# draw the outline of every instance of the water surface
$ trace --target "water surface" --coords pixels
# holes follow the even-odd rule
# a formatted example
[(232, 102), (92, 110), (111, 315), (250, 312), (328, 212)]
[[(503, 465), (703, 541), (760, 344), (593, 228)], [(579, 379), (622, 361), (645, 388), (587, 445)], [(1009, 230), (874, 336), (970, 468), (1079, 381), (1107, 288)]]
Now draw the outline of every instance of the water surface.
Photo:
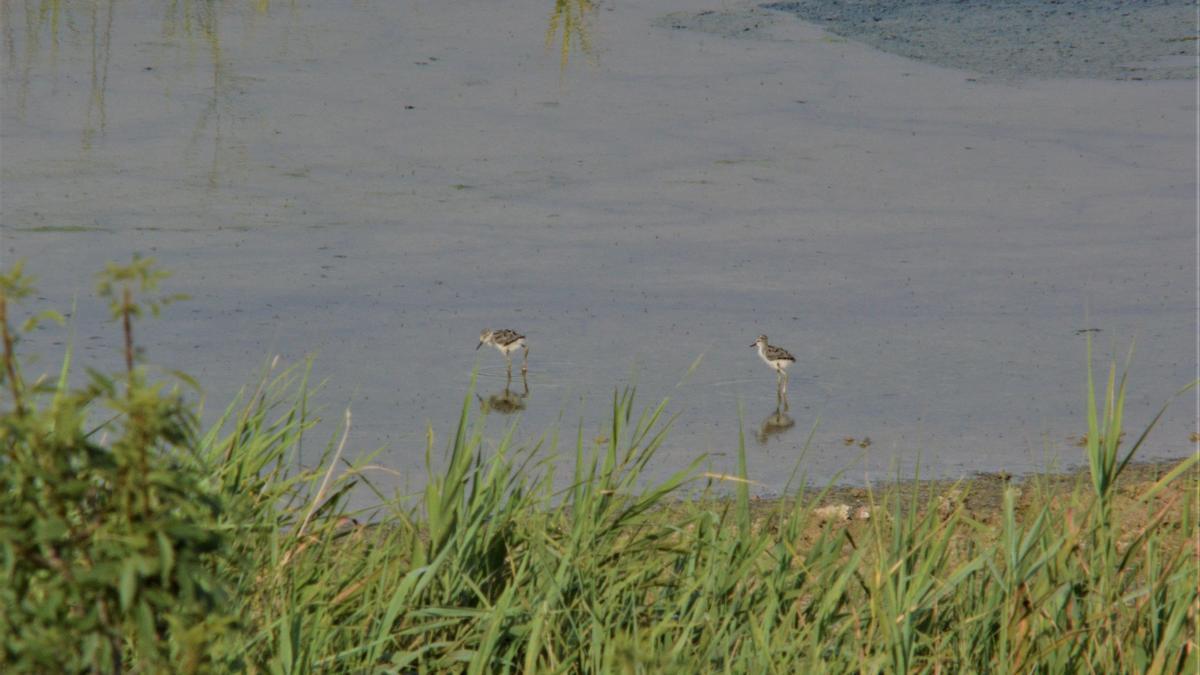
[[(645, 403), (668, 395), (680, 416), (654, 471), (663, 476), (706, 452), (720, 472), (734, 467), (739, 405), (743, 405), (752, 476), (765, 492), (781, 488), (815, 425), (803, 468), (813, 480), (884, 478), (896, 461), (940, 477), (995, 470), (1021, 472), (1082, 459), (1084, 329), (1093, 329), (1102, 356), (1138, 343), (1131, 379), (1130, 427), (1146, 423), (1165, 399), (1194, 376), (1194, 83), (1050, 78), (1007, 83), (892, 55), (829, 34), (786, 13), (713, 3), (516, 0), (512, 2), (107, 2), (3, 0), (2, 204), (4, 261), (28, 257), (46, 302), (66, 310), (78, 295), (75, 345), (88, 366), (119, 365), (119, 336), (90, 295), (95, 270), (136, 250), (159, 258), (193, 299), (138, 329), (148, 360), (189, 371), (206, 385), (210, 410), (221, 405), (275, 353), (292, 362), (316, 351), (321, 403), (332, 420), (352, 406), (351, 448), (359, 453), (383, 446), (381, 483), (419, 488), (427, 424), (445, 442), (476, 364), (491, 438), (519, 415), (525, 439), (561, 422), (569, 439), (581, 418), (588, 438), (602, 434), (612, 389), (635, 383)], [(496, 351), (473, 351), (480, 329), (509, 327), (530, 336), (529, 396), (505, 395), (503, 360)], [(786, 419), (776, 411), (774, 377), (748, 346), (760, 332), (796, 354)], [(1184, 456), (1196, 421), (1193, 398), (1168, 414), (1145, 456)], [(51, 370), (67, 332), (46, 329), (26, 345)], [(688, 30), (700, 13), (721, 30)]]

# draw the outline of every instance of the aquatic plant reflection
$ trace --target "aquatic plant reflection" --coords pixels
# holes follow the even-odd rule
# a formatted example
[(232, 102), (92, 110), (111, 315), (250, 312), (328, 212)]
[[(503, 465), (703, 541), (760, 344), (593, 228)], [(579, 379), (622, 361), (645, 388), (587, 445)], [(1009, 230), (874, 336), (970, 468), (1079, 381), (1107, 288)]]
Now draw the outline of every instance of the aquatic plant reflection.
[(550, 17), (545, 40), (547, 50), (555, 48), (555, 43), (559, 41), (560, 73), (565, 72), (572, 49), (572, 42), (581, 53), (590, 58), (594, 58), (594, 54), (590, 34), (596, 7), (592, 0), (556, 0)]
[[(82, 145), (88, 150), (96, 133), (103, 134), (107, 124), (105, 98), (110, 57), (115, 1), (47, 0), (19, 3), (14, 0), (2, 0), (0, 4), (0, 20), (3, 30), (7, 69), (17, 71), (15, 75), (6, 74), (6, 78), (15, 77), (17, 84), (15, 110), (21, 119), (25, 118), (34, 67), (45, 58), (53, 71), (57, 69), (63, 35), (76, 38), (86, 36), (87, 43), (75, 43), (89, 51), (89, 89), (82, 126)], [(19, 36), (13, 27), (19, 23), (24, 27)], [(22, 48), (18, 57), (18, 43)]]
[(223, 141), (222, 106), (227, 105), (225, 93), (227, 88), (228, 68), (223, 57), (220, 35), (220, 17), (216, 6), (209, 2), (169, 2), (163, 20), (163, 36), (170, 38), (182, 36), (189, 41), (200, 39), (207, 48), (212, 69), (212, 82), (207, 101), (197, 120), (185, 151), (185, 156), (193, 157), (202, 139), (211, 126), (212, 147), (210, 161), (207, 173), (207, 183), (210, 190), (217, 187), (221, 164)]
[[(15, 95), (12, 109), (21, 120), (27, 117), (31, 95), (45, 97), (64, 96), (57, 84), (46, 93), (39, 93), (43, 82), (77, 81), (85, 79), (82, 73), (68, 73), (65, 78), (60, 75), (60, 53), (65, 50), (61, 67), (69, 69), (80, 63), (87, 70), (88, 94), (81, 108), (80, 137), (83, 151), (91, 150), (97, 139), (104, 136), (109, 123), (107, 98), (115, 32), (119, 32), (116, 44), (123, 44), (121, 28), (137, 18), (126, 17), (123, 25), (117, 0), (0, 0), (0, 11), (6, 68), (6, 89)], [(221, 42), (221, 15), (229, 6), (204, 0), (168, 0), (160, 4), (162, 15), (160, 44), (192, 55), (197, 45), (203, 45), (212, 73), (208, 99), (196, 122), (186, 153), (194, 156), (199, 140), (211, 137), (213, 149), (208, 173), (210, 186), (215, 185), (223, 145), (227, 145), (223, 120), (236, 117), (224, 109), (232, 105), (232, 75)], [(234, 8), (249, 23), (269, 12), (270, 0), (256, 0), (250, 13)], [(166, 77), (167, 97), (177, 78)], [(144, 68), (153, 71), (158, 63)]]

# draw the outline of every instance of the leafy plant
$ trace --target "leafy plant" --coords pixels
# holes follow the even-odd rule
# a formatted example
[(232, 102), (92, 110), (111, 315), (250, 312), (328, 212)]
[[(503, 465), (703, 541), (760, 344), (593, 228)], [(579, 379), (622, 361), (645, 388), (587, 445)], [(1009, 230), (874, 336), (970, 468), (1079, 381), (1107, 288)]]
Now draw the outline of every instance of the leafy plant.
[[(57, 385), (50, 392), (27, 386), (22, 380), (7, 308), (30, 294), (32, 286), (19, 265), (0, 279), (0, 329), (4, 337), (4, 372), (13, 407), (0, 418), (0, 565), (4, 575), (0, 590), (0, 665), (18, 670), (75, 672), (171, 669), (189, 673), (215, 663), (233, 663), (237, 654), (214, 649), (214, 639), (237, 626), (236, 616), (229, 611), (228, 585), (213, 574), (214, 562), (226, 549), (227, 537), (218, 524), (223, 505), (195, 456), (196, 419), (177, 388), (147, 381), (132, 363), (132, 319), (141, 312), (131, 281), (148, 290), (163, 276), (149, 259), (135, 259), (131, 266), (111, 266), (100, 282), (101, 294), (119, 298), (113, 314), (123, 322), (128, 368), (125, 384), (93, 371), (83, 387), (68, 387), (70, 352), (64, 360)], [(88, 421), (99, 418), (107, 420), (92, 428)]]

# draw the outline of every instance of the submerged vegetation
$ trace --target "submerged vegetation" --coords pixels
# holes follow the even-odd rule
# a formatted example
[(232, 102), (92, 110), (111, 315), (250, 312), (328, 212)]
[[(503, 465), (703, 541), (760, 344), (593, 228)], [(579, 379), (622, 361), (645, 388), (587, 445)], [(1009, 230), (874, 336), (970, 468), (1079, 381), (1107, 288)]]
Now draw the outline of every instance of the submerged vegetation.
[(1126, 381), (1111, 367), (1101, 403), (1088, 373), (1088, 480), (1066, 489), (1007, 485), (996, 513), (978, 514), (963, 508), (960, 488), (945, 494), (885, 489), (855, 521), (830, 516), (821, 493), (798, 492), (768, 503), (750, 500), (743, 445), (732, 497), (706, 491), (683, 501), (680, 489), (704, 479), (696, 463), (658, 484), (642, 476), (670, 429), (665, 402), (637, 414), (632, 391), (613, 394), (608, 437), (587, 442), (581, 429), (562, 456), (573, 468), (568, 485), (554, 480), (558, 436), (518, 448), (511, 431), (495, 444), (484, 441), (484, 417), (472, 419), (469, 394), (443, 458), (428, 447), (426, 490), (411, 501), (383, 496), (369, 518), (348, 511), (346, 496), (354, 487), (368, 487), (366, 459), (344, 464), (345, 433), (327, 445), (317, 468), (298, 469), (301, 443), (310, 428), (308, 369), (268, 367), (251, 395), (232, 403), (212, 429), (202, 430), (182, 388), (152, 379), (133, 344), (133, 320), (164, 298), (148, 297), (162, 276), (147, 259), (103, 273), (100, 286), (126, 339), (126, 370), (112, 375), (89, 371), (84, 385), (72, 386), (69, 350), (56, 379), (26, 381), (20, 363), (13, 307), (32, 292), (19, 266), (0, 278), (4, 405), (0, 430), (0, 669), (9, 672), (470, 672), (1089, 672), (1194, 672), (1197, 668), (1196, 455), (1151, 481), (1127, 482), (1127, 468), (1146, 435), (1120, 449)]

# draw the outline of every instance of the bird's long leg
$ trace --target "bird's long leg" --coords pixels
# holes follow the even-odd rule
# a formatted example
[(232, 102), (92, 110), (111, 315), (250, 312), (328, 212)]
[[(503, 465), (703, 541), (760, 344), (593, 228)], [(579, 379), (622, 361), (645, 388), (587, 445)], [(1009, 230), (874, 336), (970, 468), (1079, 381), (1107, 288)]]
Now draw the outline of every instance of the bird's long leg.
[(522, 369), (521, 369), (523, 374), (527, 372), (528, 368), (528, 360), (529, 350), (528, 346), (524, 346), (524, 356), (523, 360)]
[(510, 381), (511, 377), (512, 363), (511, 354), (506, 352), (505, 355), (507, 367), (507, 374)]
[(788, 403), (786, 391), (786, 373), (780, 369), (777, 373), (777, 414), (782, 412), (788, 410)]

